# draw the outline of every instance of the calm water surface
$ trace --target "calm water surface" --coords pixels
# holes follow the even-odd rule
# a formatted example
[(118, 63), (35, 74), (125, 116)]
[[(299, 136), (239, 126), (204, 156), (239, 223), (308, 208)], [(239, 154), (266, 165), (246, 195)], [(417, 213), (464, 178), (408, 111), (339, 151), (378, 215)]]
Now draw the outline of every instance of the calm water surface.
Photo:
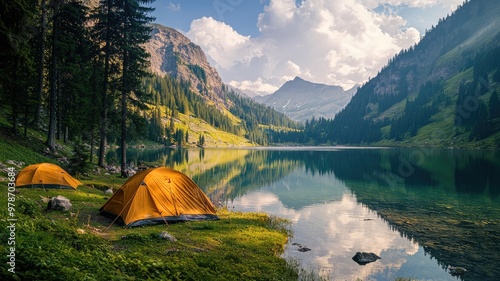
[[(330, 280), (393, 280), (399, 276), (421, 280), (500, 280), (500, 153), (496, 151), (441, 150), (420, 148), (408, 149), (342, 148), (323, 148), (225, 149), (143, 150), (131, 151), (127, 159), (153, 161), (161, 158), (164, 165), (185, 172), (207, 193), (214, 203), (239, 211), (257, 211), (287, 218), (292, 222), (293, 235), (284, 254), (284, 258), (299, 260), (304, 269), (312, 269)], [(372, 252), (380, 256), (381, 260), (362, 266), (351, 259), (357, 251)], [(467, 273), (459, 278), (448, 274), (448, 266), (459, 266), (467, 269)], [(297, 243), (312, 250), (300, 253)]]

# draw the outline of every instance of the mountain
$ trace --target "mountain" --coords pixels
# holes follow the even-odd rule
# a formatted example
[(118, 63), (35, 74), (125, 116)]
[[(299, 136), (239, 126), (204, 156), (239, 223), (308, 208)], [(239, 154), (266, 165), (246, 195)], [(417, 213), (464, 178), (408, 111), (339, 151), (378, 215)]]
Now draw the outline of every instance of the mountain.
[(329, 119), (334, 117), (336, 113), (340, 111), (349, 101), (356, 90), (356, 86), (346, 92), (342, 87), (309, 82), (299, 77), (295, 77), (295, 79), (288, 81), (273, 94), (266, 96), (253, 97), (256, 100), (270, 106), (276, 110), (284, 113), (293, 120), (303, 122), (314, 117), (317, 118), (323, 117)]
[(429, 30), (418, 44), (398, 54), (373, 78), (361, 87), (349, 103), (328, 126), (332, 128), (328, 133), (330, 142), (345, 144), (359, 144), (363, 143), (450, 146), (500, 146), (500, 104), (498, 97), (500, 90), (500, 6), (497, 0), (467, 0), (452, 15), (440, 20), (438, 25)]
[(264, 91), (257, 91), (253, 90), (245, 89), (238, 88), (229, 84), (226, 84), (226, 85), (230, 91), (231, 90), (240, 95), (251, 98), (259, 102), (261, 102), (259, 99), (269, 95), (269, 93)]
[[(262, 145), (267, 145), (266, 128), (296, 129), (298, 125), (283, 114), (256, 102), (247, 96), (239, 94), (223, 83), (215, 68), (210, 66), (202, 49), (176, 30), (157, 24), (152, 24), (151, 39), (145, 47), (150, 56), (151, 68), (154, 75), (150, 78), (144, 79), (144, 91), (151, 97), (150, 104), (155, 106), (155, 111), (149, 114), (153, 117), (149, 121), (152, 125), (149, 134), (151, 139), (157, 141), (165, 140), (169, 144), (186, 142), (189, 144), (200, 143), (203, 136), (203, 144), (210, 146), (218, 146), (251, 145), (256, 143)], [(169, 130), (164, 129), (168, 123)]]
[(150, 59), (152, 71), (157, 74), (162, 75), (167, 74), (177, 79), (190, 83), (193, 91), (199, 93), (204, 97), (210, 100), (218, 102), (222, 102), (223, 98), (223, 83), (217, 71), (208, 62), (205, 54), (199, 46), (193, 43), (186, 37), (182, 34), (174, 29), (157, 24), (152, 25), (151, 39), (145, 47), (148, 52), (151, 55)]

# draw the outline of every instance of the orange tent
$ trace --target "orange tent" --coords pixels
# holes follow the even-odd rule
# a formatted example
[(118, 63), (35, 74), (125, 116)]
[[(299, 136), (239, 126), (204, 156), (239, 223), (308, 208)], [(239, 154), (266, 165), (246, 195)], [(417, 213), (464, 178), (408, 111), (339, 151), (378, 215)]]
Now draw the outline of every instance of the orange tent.
[(196, 184), (186, 175), (178, 171), (163, 167), (159, 167), (141, 171), (129, 179), (100, 209), (101, 214), (115, 219), (120, 218), (127, 227), (183, 221), (198, 220), (215, 220), (219, 219), (215, 213), (215, 209), (210, 200)]
[(48, 163), (42, 163), (30, 165), (21, 170), (16, 177), (16, 186), (19, 187), (27, 186), (34, 187), (62, 188), (71, 188), (76, 189), (78, 185), (82, 185), (82, 183), (74, 178), (59, 166), (54, 164)]

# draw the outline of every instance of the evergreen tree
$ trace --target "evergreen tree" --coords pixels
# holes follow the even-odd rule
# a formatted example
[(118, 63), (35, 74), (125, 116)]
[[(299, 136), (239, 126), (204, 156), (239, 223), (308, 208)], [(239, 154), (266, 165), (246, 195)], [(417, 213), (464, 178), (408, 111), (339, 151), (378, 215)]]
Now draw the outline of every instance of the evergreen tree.
[(44, 76), (45, 50), (46, 52), (45, 41), (46, 26), (47, 22), (46, 19), (47, 17), (46, 0), (41, 0), (40, 7), (40, 22), (38, 38), (37, 67), (37, 82), (36, 89), (37, 93), (36, 106), (35, 116), (34, 121), (35, 127), (39, 128), (41, 125), (42, 101), (43, 97)]
[(77, 137), (75, 140), (73, 150), (73, 156), (69, 158), (70, 168), (73, 175), (79, 176), (83, 175), (90, 170), (89, 153), (88, 148), (82, 142), (81, 138)]
[(108, 114), (113, 102), (116, 89), (116, 77), (118, 74), (120, 66), (119, 61), (121, 37), (120, 4), (118, 0), (100, 0), (99, 5), (93, 13), (92, 19), (96, 22), (93, 27), (92, 34), (94, 41), (99, 48), (98, 53), (98, 58), (97, 62), (103, 64), (102, 81), (100, 92), (100, 113), (99, 136), (100, 138), (99, 149), (98, 166), (105, 167), (105, 161), (109, 118)]
[(202, 133), (201, 135), (200, 133), (198, 143), (197, 145), (201, 147), (203, 147), (205, 143), (205, 137)]
[(489, 115), (488, 118), (489, 120), (493, 120), (499, 118), (500, 118), (500, 101), (497, 92), (495, 91), (497, 90), (493, 91), (489, 100), (489, 106), (488, 111)]
[(121, 175), (126, 178), (126, 150), (127, 128), (127, 112), (128, 100), (133, 93), (136, 98), (140, 93), (139, 89), (141, 80), (147, 73), (148, 61), (149, 55), (144, 48), (144, 44), (149, 40), (151, 29), (148, 24), (155, 19), (146, 15), (154, 9), (141, 6), (155, 1), (151, 0), (121, 0), (122, 9), (120, 13), (122, 41), (120, 43), (120, 49), (122, 62), (121, 81), (121, 149), (122, 153), (121, 162)]
[(2, 0), (0, 4), (0, 92), (1, 104), (10, 107), (10, 113), (9, 120), (14, 134), (19, 133), (18, 125), (21, 118), (23, 107), (27, 105), (29, 88), (35, 74), (34, 65), (34, 53), (30, 45), (30, 41), (34, 35), (34, 30), (30, 27), (36, 27), (35, 20), (35, 14), (38, 7), (38, 1), (34, 0)]
[(52, 24), (51, 52), (50, 71), (50, 76), (49, 107), (49, 126), (47, 139), (46, 143), (50, 150), (54, 151), (55, 149), (57, 113), (58, 84), (59, 52), (59, 45), (58, 43), (60, 31), (60, 18), (59, 14), (60, 6), (60, 1), (52, 1), (51, 4), (53, 9)]
[(479, 101), (479, 105), (477, 109), (473, 113), (471, 117), (472, 121), (472, 130), (469, 138), (470, 140), (475, 139), (479, 140), (484, 138), (489, 134), (488, 123), (488, 112), (486, 107), (482, 101)]
[(61, 24), (58, 44), (59, 68), (58, 72), (60, 77), (59, 88), (59, 101), (57, 110), (59, 118), (59, 133), (63, 133), (63, 139), (66, 142), (70, 136), (81, 136), (81, 132), (87, 132), (91, 131), (93, 126), (92, 117), (96, 113), (92, 101), (92, 76), (93, 72), (92, 59), (93, 44), (90, 39), (90, 35), (86, 27), (87, 21), (88, 8), (79, 1), (74, 0), (61, 4), (59, 18)]

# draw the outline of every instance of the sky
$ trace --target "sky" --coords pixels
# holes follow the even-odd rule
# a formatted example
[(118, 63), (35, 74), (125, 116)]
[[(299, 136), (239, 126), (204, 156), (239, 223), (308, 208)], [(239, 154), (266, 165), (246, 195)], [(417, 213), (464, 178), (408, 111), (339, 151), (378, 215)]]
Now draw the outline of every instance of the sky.
[(211, 65), (217, 69), (224, 83), (234, 86), (243, 90), (257, 92), (262, 94), (274, 92), (283, 84), (297, 76), (312, 82), (341, 86), (346, 90), (365, 82), (387, 64), (388, 60), (402, 50), (416, 44), (429, 28), (437, 24), (438, 20), (452, 13), (464, 0), (156, 0), (153, 6), (157, 9), (152, 13), (158, 23), (178, 30), (203, 49)]

